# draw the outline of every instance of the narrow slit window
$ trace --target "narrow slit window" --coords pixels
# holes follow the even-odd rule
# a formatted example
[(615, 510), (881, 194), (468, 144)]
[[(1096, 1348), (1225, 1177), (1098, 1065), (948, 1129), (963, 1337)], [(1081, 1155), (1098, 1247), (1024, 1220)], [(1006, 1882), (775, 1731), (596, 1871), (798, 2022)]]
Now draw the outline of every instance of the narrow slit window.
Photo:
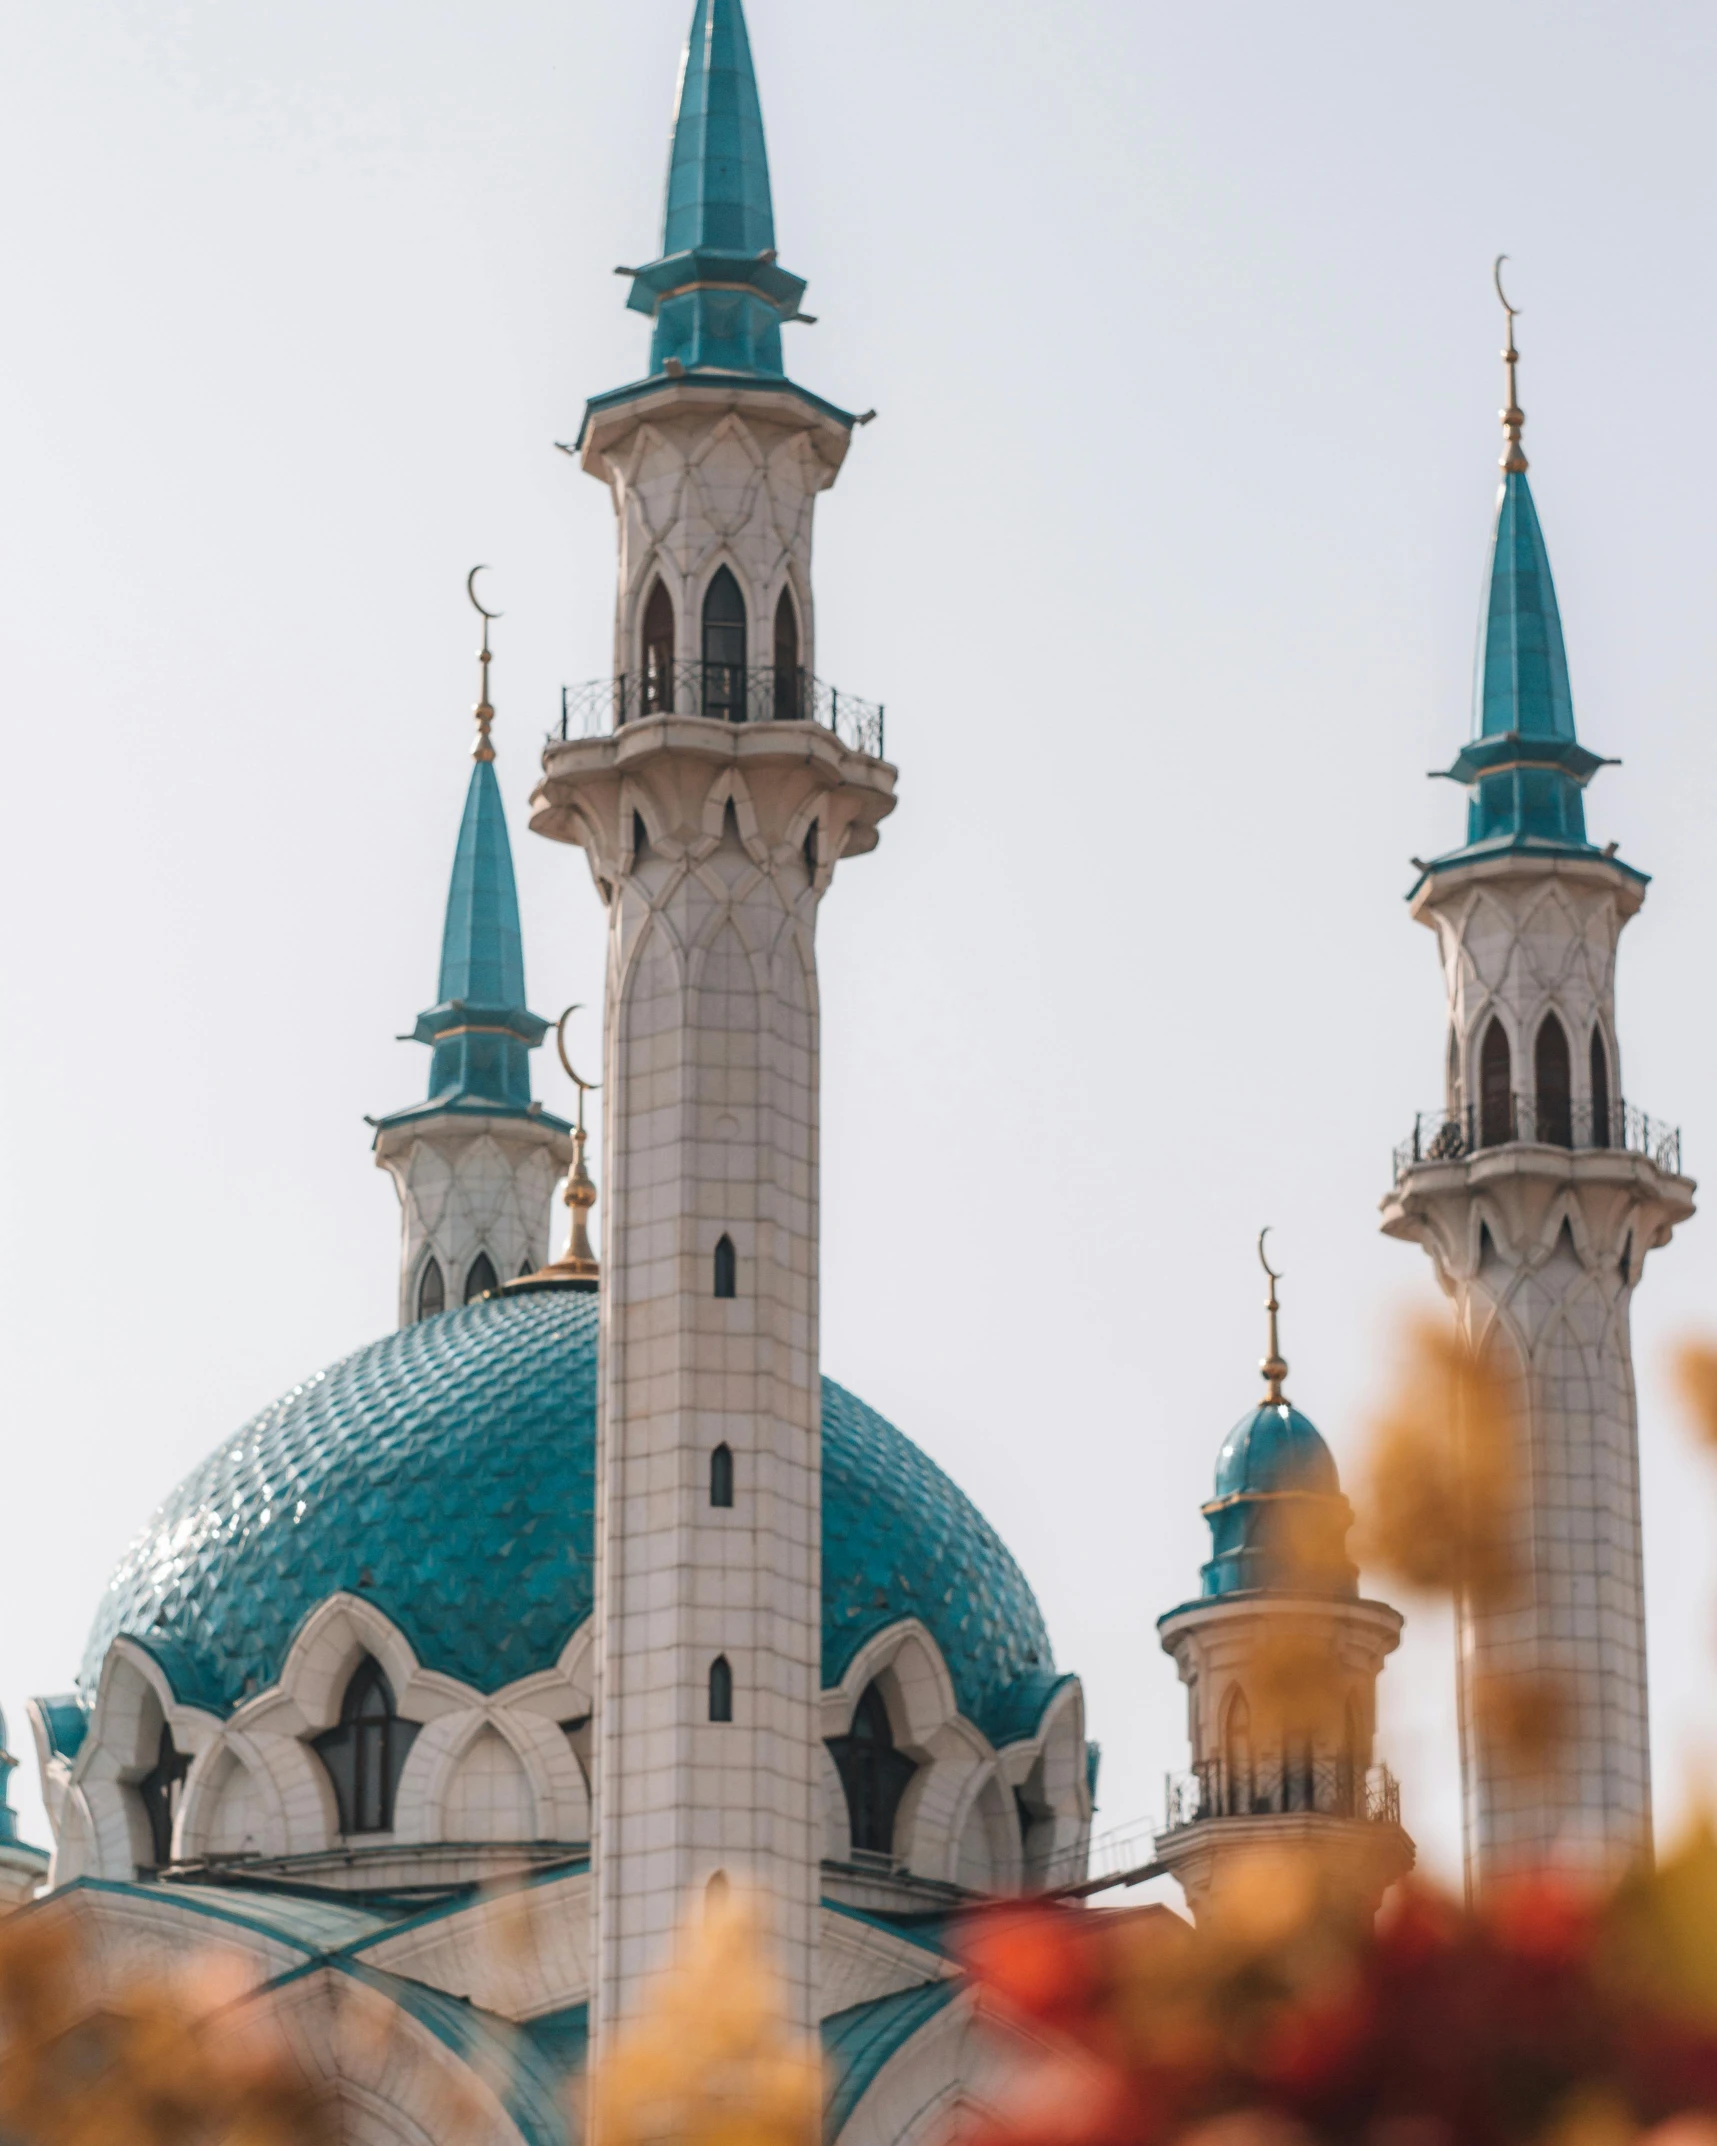
[(724, 1233), (715, 1247), (713, 1266), (714, 1274), (714, 1296), (718, 1299), (734, 1299), (737, 1295), (737, 1257), (731, 1238)]
[(1488, 1148), (1508, 1143), (1514, 1138), (1511, 1055), (1508, 1037), (1499, 1019), (1493, 1016), (1483, 1039), (1480, 1068), (1480, 1123), (1479, 1146)]
[(496, 1292), (499, 1285), (497, 1271), (487, 1252), (480, 1251), (469, 1270), (465, 1281), (464, 1302), (468, 1305), (485, 1294)]
[(710, 1465), (710, 1505), (717, 1508), (732, 1508), (734, 1504), (734, 1458), (730, 1447), (722, 1442), (712, 1451)]
[(1590, 1040), (1590, 1076), (1592, 1127), (1590, 1145), (1601, 1148), (1612, 1145), (1612, 1111), (1609, 1074), (1609, 1060), (1601, 1025), (1594, 1025)]
[(1572, 1146), (1572, 1090), (1570, 1054), (1566, 1030), (1554, 1011), (1546, 1013), (1535, 1042), (1536, 1138), (1541, 1143), (1567, 1148)]
[(731, 1668), (725, 1656), (720, 1656), (711, 1664), (708, 1681), (709, 1718), (711, 1722), (731, 1723), (733, 1716), (733, 1680)]
[(776, 720), (799, 720), (803, 713), (802, 682), (798, 618), (791, 591), (784, 586), (777, 605), (774, 624), (774, 714)]
[(673, 602), (663, 581), (659, 577), (653, 585), (645, 610), (642, 635), (643, 671), (643, 713), (672, 712), (675, 700), (674, 681), (676, 626)]
[(417, 1317), (421, 1320), (440, 1314), (445, 1308), (446, 1302), (445, 1280), (438, 1260), (432, 1254), (421, 1272), (417, 1298)]

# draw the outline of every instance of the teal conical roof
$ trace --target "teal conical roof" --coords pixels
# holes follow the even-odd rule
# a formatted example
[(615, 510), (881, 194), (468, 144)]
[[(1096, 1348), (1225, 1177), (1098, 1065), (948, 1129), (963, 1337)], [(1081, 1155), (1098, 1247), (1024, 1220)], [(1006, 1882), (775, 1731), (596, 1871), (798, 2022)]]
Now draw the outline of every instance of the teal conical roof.
[(780, 332), (783, 321), (797, 318), (806, 284), (777, 265), (771, 192), (761, 107), (741, 0), (697, 0), (682, 66), (671, 140), (661, 257), (634, 273), (628, 305), (654, 318), (651, 376), (678, 370), (780, 379), (785, 376)]
[(492, 757), (479, 757), (470, 778), (456, 848), (443, 932), (437, 1004), (418, 1015), (411, 1039), (432, 1046), (428, 1101), (374, 1122), (378, 1129), (444, 1110), (470, 1110), (487, 1115), (527, 1114), (560, 1130), (566, 1127), (531, 1102), (528, 1051), (540, 1043), (549, 1025), (527, 1009), (521, 926), (509, 839)]
[(671, 143), (662, 250), (664, 257), (705, 247), (733, 251), (754, 257), (774, 247), (773, 213), (761, 108), (741, 0), (698, 0), (684, 56)]
[(1516, 401), (1512, 316), (1507, 350), (1509, 405), (1503, 414), (1507, 439), (1480, 620), (1475, 673), (1473, 736), (1446, 774), (1470, 790), (1466, 845), (1437, 860), (1433, 868), (1471, 861), (1475, 855), (1517, 849), (1592, 852), (1584, 821), (1582, 790), (1605, 760), (1578, 743), (1559, 605), (1520, 438), (1525, 418)]

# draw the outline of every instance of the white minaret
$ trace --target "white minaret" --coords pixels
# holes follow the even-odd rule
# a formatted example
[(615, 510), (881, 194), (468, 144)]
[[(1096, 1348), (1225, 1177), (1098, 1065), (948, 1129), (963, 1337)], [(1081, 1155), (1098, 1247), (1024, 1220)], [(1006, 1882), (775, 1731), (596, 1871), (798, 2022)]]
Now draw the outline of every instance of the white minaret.
[(1262, 1855), (1309, 1847), (1338, 1855), (1358, 1907), (1373, 1914), (1387, 1888), (1412, 1868), (1414, 1847), (1400, 1824), (1398, 1787), (1375, 1760), (1376, 1681), (1401, 1632), (1402, 1616), (1386, 1603), (1362, 1598), (1345, 1544), (1352, 1517), (1332, 1455), (1318, 1430), (1284, 1395), (1288, 1366), (1280, 1354), (1275, 1272), (1270, 1277), (1265, 1395), (1232, 1429), (1219, 1454), (1213, 1498), (1203, 1508), (1213, 1540), (1199, 1595), (1158, 1619), (1158, 1634), (1187, 1688), (1191, 1773), (1169, 1784), (1164, 1830), (1155, 1841), (1156, 1859), (1176, 1878), (1195, 1914)]
[[(1630, 1303), (1647, 1255), (1693, 1212), (1693, 1183), (1680, 1173), (1679, 1136), (1624, 1102), (1613, 982), (1619, 932), (1644, 899), (1646, 876), (1586, 840), (1581, 791), (1603, 761), (1577, 742), (1556, 595), (1526, 473), (1510, 311), (1505, 454), (1477, 675), (1475, 733), (1449, 773), (1471, 791), (1467, 844), (1421, 869), (1410, 913), (1437, 933), (1450, 1009), (1445, 1109), (1423, 1115), (1396, 1158), (1396, 1183), (1382, 1205), (1385, 1232), (1424, 1244), (1471, 1348), (1489, 1352), (1516, 1388), (1519, 1431), (1511, 1537), (1519, 1579), (1506, 1601), (1459, 1605), (1459, 1659), (1465, 1842), (1469, 1884), (1553, 1861), (1609, 1870), (1651, 1848), (1651, 1804), (1644, 1599)], [(1561, 1729), (1542, 1757), (1502, 1727), (1532, 1708)]]
[(812, 678), (811, 529), (815, 497), (836, 479), (855, 420), (784, 379), (779, 338), (804, 286), (776, 265), (762, 129), (740, 0), (698, 0), (675, 125), (662, 260), (636, 273), (631, 302), (656, 320), (650, 377), (590, 404), (579, 444), (584, 468), (610, 486), (620, 527), (615, 679), (570, 700), (566, 739), (547, 748), (532, 826), (585, 849), (610, 920), (605, 1039), (603, 1310), (598, 1459), (594, 2029), (600, 2039), (629, 2016), (689, 1902), (717, 1876), (760, 1889), (798, 2022), (814, 2026), (820, 1853), (820, 1474), (817, 908), (841, 859), (874, 848), (896, 779), (881, 757), (881, 711), (829, 695)]
[(437, 1004), (418, 1016), (412, 1039), (433, 1047), (428, 1100), (374, 1121), (376, 1163), (393, 1177), (403, 1210), (398, 1314), (401, 1326), (453, 1307), (542, 1267), (547, 1255), (553, 1188), (573, 1162), (572, 1128), (531, 1099), (528, 1052), (540, 1043), (549, 1025), (526, 1008), (521, 928), (511, 856), (490, 738), (488, 612), (484, 614), (477, 735), (446, 910)]

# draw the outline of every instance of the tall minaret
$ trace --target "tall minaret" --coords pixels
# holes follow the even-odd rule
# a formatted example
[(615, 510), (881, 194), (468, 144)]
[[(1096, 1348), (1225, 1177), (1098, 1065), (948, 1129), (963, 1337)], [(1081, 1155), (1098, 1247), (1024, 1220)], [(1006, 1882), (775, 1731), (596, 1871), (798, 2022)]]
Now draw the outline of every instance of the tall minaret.
[[(1489, 1352), (1517, 1389), (1516, 1507), (1510, 1518), (1517, 1582), (1505, 1601), (1459, 1605), (1459, 1663), (1465, 1846), (1469, 1884), (1549, 1861), (1611, 1869), (1650, 1849), (1651, 1813), (1644, 1602), (1630, 1303), (1647, 1255), (1693, 1212), (1693, 1184), (1680, 1173), (1679, 1136), (1624, 1102), (1613, 983), (1618, 935), (1643, 901), (1647, 877), (1586, 838), (1581, 790), (1604, 761), (1577, 742), (1557, 600), (1526, 471), (1510, 309), (1504, 451), (1487, 599), (1479, 636), (1474, 734), (1448, 773), (1470, 791), (1466, 844), (1420, 869), (1410, 914), (1437, 932), (1450, 1008), (1445, 1108), (1422, 1116), (1398, 1155), (1382, 1228), (1425, 1245), (1470, 1347)], [(1531, 1757), (1508, 1725), (1536, 1714), (1561, 1733)]]
[(821, 687), (812, 674), (812, 508), (840, 470), (855, 419), (785, 379), (780, 338), (805, 286), (777, 265), (761, 116), (740, 0), (697, 0), (674, 125), (662, 257), (634, 274), (630, 302), (655, 320), (651, 375), (590, 402), (579, 441), (584, 468), (610, 487), (620, 529), (615, 675), (567, 701), (580, 722), (546, 751), (532, 827), (585, 849), (609, 919), (605, 1046), (603, 1289), (599, 1405), (594, 2025), (600, 2038), (629, 2015), (690, 1899), (719, 1874), (760, 1889), (798, 2020), (814, 2024), (819, 1863), (820, 1480), (817, 908), (841, 859), (874, 848), (896, 778), (881, 756), (881, 713)]
[(521, 930), (512, 862), (490, 737), (488, 614), (484, 615), (475, 757), (455, 854), (442, 946), (437, 1004), (419, 1015), (411, 1037), (432, 1047), (428, 1100), (373, 1122), (376, 1163), (393, 1176), (403, 1209), (398, 1319), (402, 1326), (468, 1300), (541, 1267), (547, 1254), (553, 1187), (572, 1162), (571, 1128), (531, 1099), (528, 1051), (541, 1042), (548, 1024), (526, 1009)]

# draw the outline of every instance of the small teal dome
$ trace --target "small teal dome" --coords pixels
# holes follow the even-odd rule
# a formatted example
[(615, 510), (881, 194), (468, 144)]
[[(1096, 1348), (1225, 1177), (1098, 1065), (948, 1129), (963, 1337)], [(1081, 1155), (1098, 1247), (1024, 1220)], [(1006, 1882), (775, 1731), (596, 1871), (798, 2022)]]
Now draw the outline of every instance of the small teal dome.
[(1219, 1500), (1248, 1491), (1298, 1491), (1327, 1496), (1340, 1495), (1339, 1477), (1332, 1454), (1311, 1420), (1286, 1401), (1263, 1403), (1243, 1417), (1229, 1434), (1218, 1457), (1214, 1495)]
[[(393, 1332), (295, 1388), (226, 1443), (169, 1498), (117, 1566), (94, 1623), (80, 1679), (87, 1704), (113, 1638), (127, 1634), (155, 1656), (180, 1699), (223, 1715), (276, 1680), (296, 1631), (319, 1602), (342, 1590), (373, 1600), (405, 1633), (422, 1663), (487, 1693), (552, 1664), (593, 1607), (595, 1419), (599, 1300), (594, 1293), (540, 1289), (478, 1302)], [(823, 1684), (835, 1685), (868, 1638), (909, 1616), (925, 1623), (945, 1656), (961, 1710), (998, 1745), (1031, 1734), (1059, 1681), (1040, 1609), (1017, 1564), (974, 1506), (914, 1444), (849, 1392), (823, 1380)]]
[(1203, 1508), (1211, 1532), (1212, 1555), (1202, 1569), (1202, 1592), (1207, 1597), (1269, 1590), (1355, 1597), (1358, 1574), (1346, 1555), (1345, 1540), (1352, 1518), (1332, 1454), (1312, 1421), (1286, 1401), (1266, 1401), (1245, 1415), (1227, 1437), (1218, 1458), (1213, 1499)]

